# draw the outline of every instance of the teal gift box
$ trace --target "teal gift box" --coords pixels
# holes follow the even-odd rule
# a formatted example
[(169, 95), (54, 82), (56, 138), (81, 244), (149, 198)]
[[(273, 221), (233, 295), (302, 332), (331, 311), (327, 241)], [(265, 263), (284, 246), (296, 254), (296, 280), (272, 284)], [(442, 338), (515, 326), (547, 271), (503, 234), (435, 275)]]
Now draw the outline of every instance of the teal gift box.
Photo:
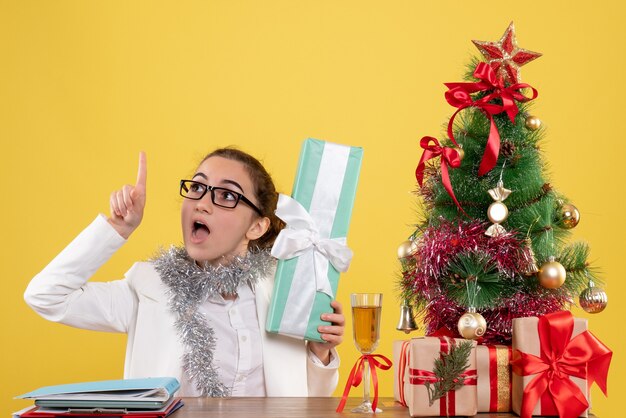
[(333, 313), (330, 302), (335, 299), (340, 272), (347, 270), (352, 253), (345, 245), (346, 238), (357, 186), (363, 152), (362, 148), (336, 144), (314, 139), (307, 139), (303, 143), (291, 199), (281, 195), (276, 213), (287, 225), (278, 237), (271, 252), (278, 260), (272, 298), (267, 316), (266, 331), (308, 340), (324, 342), (316, 328), (330, 323), (320, 320), (321, 313)]

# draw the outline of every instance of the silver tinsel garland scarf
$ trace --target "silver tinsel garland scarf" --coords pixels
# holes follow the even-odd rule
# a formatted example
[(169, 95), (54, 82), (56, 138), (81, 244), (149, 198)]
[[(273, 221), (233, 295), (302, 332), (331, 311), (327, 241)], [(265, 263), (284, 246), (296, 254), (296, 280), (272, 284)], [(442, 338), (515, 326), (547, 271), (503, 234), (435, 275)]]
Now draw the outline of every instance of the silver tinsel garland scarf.
[(168, 287), (169, 299), (169, 307), (176, 317), (175, 325), (186, 351), (181, 361), (186, 374), (195, 384), (202, 396), (223, 397), (231, 395), (229, 389), (221, 382), (213, 361), (216, 339), (214, 331), (198, 308), (212, 295), (232, 295), (237, 293), (237, 288), (242, 284), (248, 283), (253, 286), (262, 278), (271, 273), (275, 260), (270, 256), (269, 251), (251, 252), (242, 257), (237, 257), (226, 265), (199, 267), (187, 254), (185, 248), (172, 246), (155, 257), (152, 261), (164, 284)]

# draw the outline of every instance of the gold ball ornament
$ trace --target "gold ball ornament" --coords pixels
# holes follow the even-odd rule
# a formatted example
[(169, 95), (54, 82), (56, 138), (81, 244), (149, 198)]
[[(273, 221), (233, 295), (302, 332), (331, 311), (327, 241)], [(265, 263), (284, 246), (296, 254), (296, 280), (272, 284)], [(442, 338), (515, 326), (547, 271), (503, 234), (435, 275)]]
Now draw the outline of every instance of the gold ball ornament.
[(476, 313), (474, 309), (470, 308), (466, 313), (461, 316), (457, 324), (458, 331), (463, 338), (468, 339), (477, 339), (484, 335), (487, 329), (487, 325), (486, 321), (480, 313)]
[(555, 261), (554, 257), (550, 257), (549, 261), (543, 264), (540, 268), (537, 274), (539, 281), (540, 285), (546, 288), (551, 289), (555, 289), (560, 287), (564, 284), (566, 277), (566, 270), (559, 262)]
[(578, 210), (574, 205), (570, 204), (562, 204), (559, 209), (560, 219), (560, 223), (564, 228), (569, 229), (576, 227), (580, 220), (580, 214)]
[(489, 220), (493, 223), (501, 223), (507, 219), (508, 215), (508, 209), (506, 205), (500, 201), (496, 201), (491, 204), (488, 208), (487, 213)]
[(603, 311), (606, 307), (608, 303), (608, 297), (605, 291), (602, 289), (594, 286), (592, 281), (589, 287), (581, 292), (579, 299), (579, 304), (582, 309), (586, 312), (591, 313), (598, 313)]
[(407, 240), (400, 244), (400, 245), (397, 250), (397, 255), (399, 259), (403, 259), (412, 256), (417, 250), (417, 246), (415, 242), (410, 240)]
[(527, 116), (525, 120), (525, 124), (526, 128), (532, 131), (538, 130), (541, 126), (541, 121), (538, 117), (534, 116)]

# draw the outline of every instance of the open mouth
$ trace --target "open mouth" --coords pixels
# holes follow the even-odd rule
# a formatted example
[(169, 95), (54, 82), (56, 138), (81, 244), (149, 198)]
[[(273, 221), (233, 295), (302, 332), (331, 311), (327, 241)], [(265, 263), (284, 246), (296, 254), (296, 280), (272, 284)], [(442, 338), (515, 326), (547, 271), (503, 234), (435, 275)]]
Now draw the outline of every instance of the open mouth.
[(206, 225), (199, 221), (194, 221), (194, 222), (192, 226), (192, 235), (195, 239), (200, 240), (202, 240), (206, 238), (210, 234), (210, 230), (209, 229)]

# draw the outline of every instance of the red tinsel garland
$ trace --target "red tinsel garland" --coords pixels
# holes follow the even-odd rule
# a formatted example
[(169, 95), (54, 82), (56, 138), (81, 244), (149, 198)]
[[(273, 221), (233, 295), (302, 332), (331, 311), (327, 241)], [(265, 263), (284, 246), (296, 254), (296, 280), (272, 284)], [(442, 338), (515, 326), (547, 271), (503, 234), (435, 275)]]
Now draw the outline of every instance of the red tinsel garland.
[[(478, 221), (464, 222), (442, 220), (437, 226), (427, 228), (417, 240), (417, 250), (413, 256), (415, 260), (415, 268), (404, 273), (403, 286), (412, 293), (421, 306), (426, 306), (423, 313), (428, 335), (443, 326), (456, 332), (458, 318), (467, 311), (467, 307), (459, 305), (444, 294), (444, 280), (450, 280), (446, 273), (450, 263), (459, 253), (478, 252), (489, 257), (491, 262), (498, 267), (500, 277), (512, 281), (528, 280), (518, 274), (529, 262), (528, 249), (523, 239), (519, 239), (514, 232), (508, 232), (496, 237), (489, 237), (484, 234), (487, 224)], [(497, 301), (495, 308), (479, 311), (487, 321), (488, 329), (483, 339), (488, 343), (511, 343), (511, 320), (517, 317), (536, 316), (560, 310), (569, 302), (565, 295), (553, 294), (546, 294), (539, 298), (536, 294), (519, 293), (508, 298)]]
[[(530, 295), (521, 293), (504, 301), (504, 306), (495, 309), (481, 310), (480, 312), (487, 322), (488, 329), (483, 338), (485, 344), (511, 344), (511, 337), (512, 319), (521, 317), (538, 316), (558, 311), (563, 309), (567, 301), (556, 296), (552, 295), (539, 299), (536, 295)], [(457, 320), (467, 311), (466, 307), (460, 306), (442, 294), (430, 301), (424, 316), (424, 322), (426, 326), (426, 334), (430, 335), (442, 328), (447, 328), (457, 335)]]

